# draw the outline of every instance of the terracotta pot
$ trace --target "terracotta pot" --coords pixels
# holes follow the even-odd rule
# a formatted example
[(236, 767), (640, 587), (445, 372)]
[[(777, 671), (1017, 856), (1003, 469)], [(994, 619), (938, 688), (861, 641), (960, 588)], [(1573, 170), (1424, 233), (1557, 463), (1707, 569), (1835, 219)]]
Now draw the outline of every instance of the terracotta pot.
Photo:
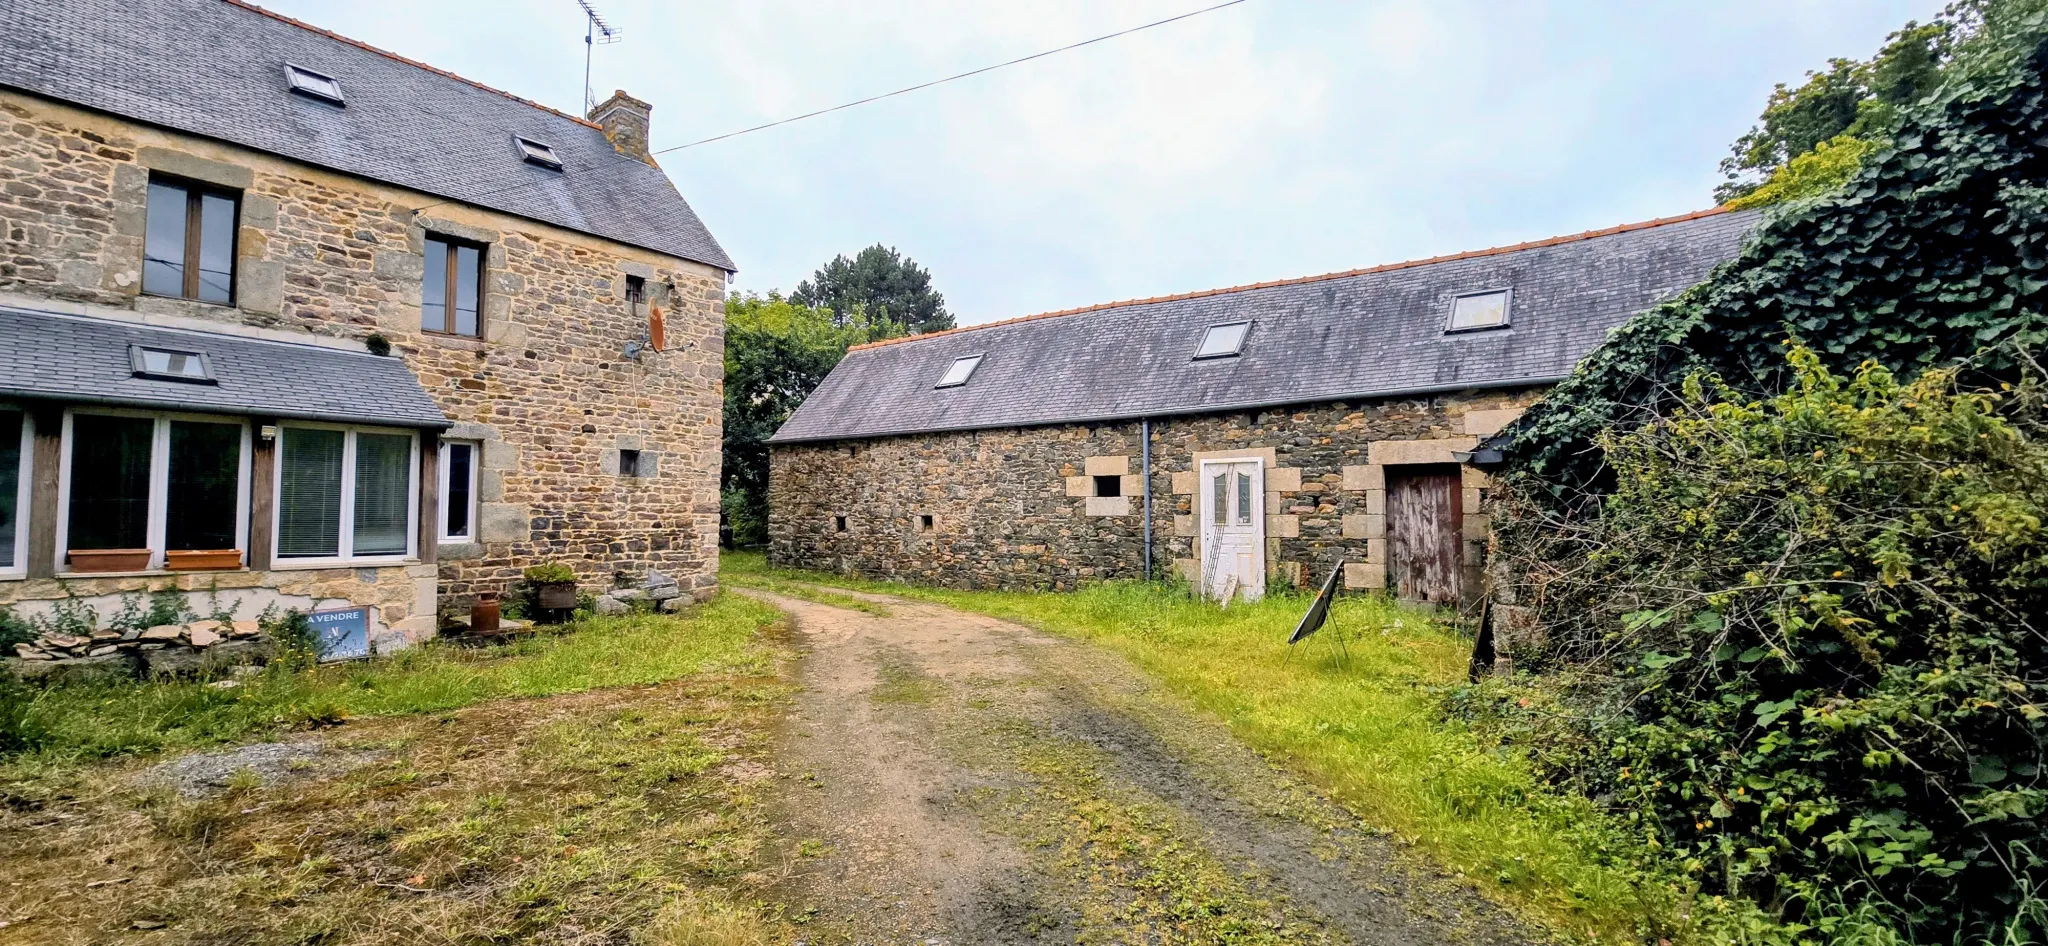
[(564, 610), (576, 608), (577, 603), (577, 585), (572, 582), (557, 582), (537, 585), (539, 607), (551, 610)]
[(470, 618), (470, 632), (479, 635), (491, 635), (500, 632), (501, 606), (498, 593), (485, 592), (479, 594), (471, 609)]
[(227, 570), (242, 567), (242, 552), (238, 549), (221, 550), (171, 550), (166, 552), (166, 568), (173, 570)]
[(118, 572), (139, 571), (147, 569), (151, 558), (151, 551), (147, 549), (102, 549), (98, 550), (70, 550), (68, 554), (69, 568), (75, 572)]

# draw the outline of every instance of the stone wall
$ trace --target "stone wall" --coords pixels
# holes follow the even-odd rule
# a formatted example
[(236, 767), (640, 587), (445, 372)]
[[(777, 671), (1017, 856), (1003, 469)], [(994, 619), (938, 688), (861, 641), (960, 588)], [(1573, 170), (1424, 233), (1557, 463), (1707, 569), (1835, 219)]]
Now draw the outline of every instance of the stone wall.
[[(980, 431), (776, 447), (771, 458), (769, 559), (778, 564), (955, 587), (1068, 589), (1089, 581), (1143, 576), (1143, 515), (1140, 424), (1132, 423)], [(1541, 392), (1523, 388), (1153, 420), (1151, 424), (1154, 570), (1194, 578), (1200, 555), (1194, 491), (1198, 463), (1205, 458), (1258, 457), (1266, 468), (1265, 524), (1269, 587), (1311, 585), (1342, 557), (1349, 588), (1385, 586), (1384, 472), (1391, 465), (1452, 462), (1451, 451), (1471, 449), (1479, 437), (1496, 432)], [(1483, 509), (1484, 474), (1468, 467), (1465, 473), (1467, 587), (1476, 587), (1487, 531)], [(1095, 476), (1121, 474), (1120, 501), (1093, 499)], [(923, 515), (932, 516), (931, 531), (921, 530)]]
[[(439, 548), (441, 591), (456, 596), (508, 586), (528, 563), (562, 560), (592, 584), (635, 579), (656, 568), (700, 598), (715, 587), (724, 276), (716, 269), (523, 219), (453, 204), (246, 150), (130, 123), (10, 92), (0, 94), (0, 302), (49, 307), (54, 300), (118, 312), (285, 330), (360, 341), (375, 332), (386, 337), (457, 427), (446, 436), (482, 441), (480, 542)], [(235, 306), (221, 306), (139, 295), (147, 182), (154, 172), (216, 184), (242, 192)], [(419, 331), (423, 241), (430, 232), (488, 243), (482, 339), (460, 338)], [(623, 300), (627, 275), (645, 278), (650, 302), (665, 311), (667, 350), (627, 356), (628, 345), (646, 345), (648, 318)], [(619, 450), (642, 450), (643, 476), (618, 476)]]

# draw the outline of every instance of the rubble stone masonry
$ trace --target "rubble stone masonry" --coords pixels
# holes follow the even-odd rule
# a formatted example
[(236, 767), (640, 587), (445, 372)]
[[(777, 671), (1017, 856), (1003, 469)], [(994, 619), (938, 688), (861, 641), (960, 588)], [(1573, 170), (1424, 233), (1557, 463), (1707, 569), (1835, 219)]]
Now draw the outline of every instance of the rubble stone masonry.
[[(224, 323), (355, 340), (381, 333), (456, 426), (444, 436), (481, 442), (479, 542), (438, 548), (439, 592), (445, 597), (507, 587), (529, 563), (560, 560), (601, 586), (659, 569), (699, 598), (715, 588), (724, 274), (712, 267), (230, 146), (0, 90), (0, 302), (84, 312)], [(221, 306), (139, 295), (148, 181), (154, 173), (219, 185), (242, 193), (234, 306)], [(488, 243), (481, 339), (428, 334), (419, 329), (424, 240), (431, 233)], [(665, 316), (667, 349), (628, 356), (628, 346), (646, 346), (649, 318), (623, 299), (627, 275), (640, 276)], [(640, 476), (618, 475), (621, 449), (641, 451)], [(0, 594), (15, 599), (42, 589), (34, 582)]]
[[(777, 564), (952, 587), (1065, 590), (1096, 580), (1143, 577), (1143, 493), (1140, 423), (1002, 429), (776, 446), (771, 459), (769, 559)], [(1159, 419), (1151, 422), (1154, 570), (1192, 577), (1199, 557), (1194, 489), (1197, 465), (1204, 458), (1258, 457), (1266, 464), (1265, 533), (1270, 587), (1311, 585), (1342, 558), (1350, 588), (1376, 588), (1385, 585), (1384, 471), (1390, 465), (1447, 462), (1518, 415), (1541, 391), (1521, 388)], [(1484, 474), (1466, 468), (1465, 563), (1474, 588), (1487, 534), (1483, 509)], [(1097, 476), (1120, 476), (1118, 500), (1096, 499)]]

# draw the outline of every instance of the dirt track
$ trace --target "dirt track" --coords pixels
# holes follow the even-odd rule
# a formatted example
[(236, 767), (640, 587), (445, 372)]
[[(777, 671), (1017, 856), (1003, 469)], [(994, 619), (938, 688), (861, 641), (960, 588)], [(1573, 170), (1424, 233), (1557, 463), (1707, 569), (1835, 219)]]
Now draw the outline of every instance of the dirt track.
[(801, 690), (780, 755), (779, 817), (806, 852), (779, 891), (814, 943), (1340, 943), (1385, 944), (1525, 942), (1535, 938), (1467, 888), (1414, 866), (1390, 843), (1103, 652), (1008, 623), (929, 605), (884, 598), (886, 616), (758, 593), (793, 616), (802, 649)]

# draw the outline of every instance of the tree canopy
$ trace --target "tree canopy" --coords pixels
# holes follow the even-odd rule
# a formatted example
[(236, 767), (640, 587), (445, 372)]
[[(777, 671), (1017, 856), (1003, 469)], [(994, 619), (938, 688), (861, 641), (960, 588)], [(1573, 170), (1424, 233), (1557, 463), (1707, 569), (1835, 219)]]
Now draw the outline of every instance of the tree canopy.
[(726, 300), (725, 382), (723, 432), (722, 510), (734, 544), (755, 546), (766, 539), (768, 469), (768, 440), (810, 392), (825, 378), (851, 345), (898, 334), (893, 325), (875, 325), (856, 307), (851, 317), (840, 317), (834, 311), (806, 306), (771, 293), (767, 295), (737, 294)]
[(788, 300), (804, 307), (829, 309), (841, 326), (864, 318), (872, 324), (895, 324), (903, 333), (918, 334), (954, 328), (954, 317), (946, 310), (943, 296), (933, 288), (931, 273), (892, 247), (877, 244), (860, 251), (852, 259), (841, 254), (818, 269), (811, 278), (800, 283)]

